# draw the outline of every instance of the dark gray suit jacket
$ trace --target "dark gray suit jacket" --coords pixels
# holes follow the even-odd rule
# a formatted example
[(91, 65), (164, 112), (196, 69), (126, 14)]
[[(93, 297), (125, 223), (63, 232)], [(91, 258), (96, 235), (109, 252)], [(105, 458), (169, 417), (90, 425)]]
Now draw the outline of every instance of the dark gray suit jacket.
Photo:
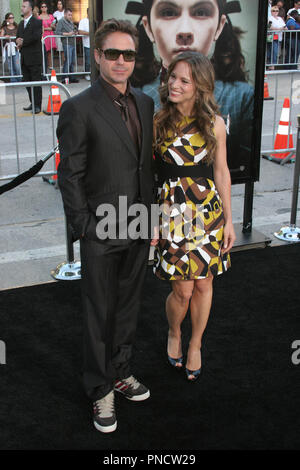
[(24, 28), (24, 19), (19, 24), (17, 32), (17, 37), (23, 38), (23, 44), (21, 50), (21, 64), (25, 64), (26, 66), (37, 65), (42, 65), (42, 45), (41, 41), (42, 37), (42, 20), (35, 18), (33, 15), (28, 22), (26, 28)]
[[(142, 147), (139, 156), (121, 115), (108, 97), (98, 79), (91, 87), (64, 102), (61, 108), (57, 130), (61, 160), (58, 169), (58, 182), (62, 195), (66, 216), (73, 230), (75, 240), (83, 235), (89, 239), (99, 241), (96, 234), (96, 226), (99, 220), (96, 216), (97, 207), (103, 203), (111, 203), (118, 210), (119, 196), (127, 196), (128, 205), (138, 202), (145, 204), (150, 212), (150, 206), (154, 200), (153, 155), (152, 150), (153, 128), (153, 113), (154, 107), (153, 100), (139, 90), (131, 88), (135, 98), (142, 128)], [(111, 243), (111, 239), (106, 242)]]

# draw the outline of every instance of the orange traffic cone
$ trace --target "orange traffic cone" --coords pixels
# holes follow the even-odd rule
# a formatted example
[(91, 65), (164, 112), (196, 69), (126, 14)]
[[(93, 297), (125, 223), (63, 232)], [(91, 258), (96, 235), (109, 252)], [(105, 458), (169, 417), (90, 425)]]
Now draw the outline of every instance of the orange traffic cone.
[[(290, 102), (289, 98), (285, 98), (282, 110), (277, 133), (274, 144), (274, 150), (293, 148), (293, 142), (292, 129), (290, 121)], [(281, 163), (283, 159), (287, 157), (291, 152), (284, 152), (282, 153), (275, 153), (268, 156), (264, 157), (277, 163)], [(294, 161), (296, 155), (293, 155), (290, 161)], [(290, 129), (290, 136), (289, 134)]]
[[(51, 115), (51, 95), (52, 97), (52, 104), (53, 114), (58, 115), (62, 104), (58, 86), (54, 84), (51, 88), (49, 96), (47, 110), (43, 112), (47, 115)], [(51, 81), (53, 82), (57, 82), (56, 74), (54, 68), (51, 73)]]
[(265, 74), (264, 79), (264, 100), (272, 100), (275, 98), (271, 97), (270, 98), (269, 92), (267, 78)]
[[(56, 171), (60, 162), (60, 158), (59, 147), (55, 154), (55, 163)], [(57, 181), (57, 172), (56, 174), (52, 176), (52, 179), (55, 181)]]
[[(43, 176), (43, 181), (47, 182), (50, 184), (56, 185), (57, 183), (57, 173), (51, 176)], [(60, 162), (60, 156), (59, 147), (55, 154), (55, 164), (56, 172), (58, 167), (58, 166)]]

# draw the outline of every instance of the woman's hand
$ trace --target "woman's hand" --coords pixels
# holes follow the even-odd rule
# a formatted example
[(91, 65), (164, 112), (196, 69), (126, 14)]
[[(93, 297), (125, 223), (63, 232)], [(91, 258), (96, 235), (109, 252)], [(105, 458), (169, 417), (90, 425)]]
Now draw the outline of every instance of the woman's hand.
[(159, 240), (159, 228), (160, 227), (156, 226), (154, 228), (154, 235), (151, 241), (150, 245), (152, 246), (156, 246), (158, 244)]
[(224, 226), (224, 240), (222, 250), (221, 248), (222, 254), (229, 252), (233, 245), (235, 240), (236, 240), (236, 237), (234, 229), (232, 222), (226, 222)]

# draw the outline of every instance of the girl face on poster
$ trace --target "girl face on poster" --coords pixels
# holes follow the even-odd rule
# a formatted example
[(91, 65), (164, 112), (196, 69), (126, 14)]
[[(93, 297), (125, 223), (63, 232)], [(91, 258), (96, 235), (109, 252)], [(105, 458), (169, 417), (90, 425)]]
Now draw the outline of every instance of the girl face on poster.
[(226, 19), (225, 15), (220, 15), (218, 0), (153, 0), (149, 18), (148, 16), (143, 16), (142, 21), (147, 35), (152, 42), (156, 44), (158, 52), (162, 60), (164, 66), (167, 67), (175, 56), (180, 53), (188, 50), (200, 52), (207, 56), (214, 41), (216, 41), (222, 32)]

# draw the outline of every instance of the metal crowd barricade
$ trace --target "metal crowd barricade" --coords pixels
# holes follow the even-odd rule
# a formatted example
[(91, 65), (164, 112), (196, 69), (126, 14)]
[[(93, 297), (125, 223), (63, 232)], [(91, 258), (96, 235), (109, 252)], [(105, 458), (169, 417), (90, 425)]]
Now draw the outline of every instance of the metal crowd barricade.
[[(1, 88), (12, 89), (12, 101), (14, 121), (15, 125), (14, 128), (16, 151), (16, 159), (18, 170), (18, 174), (2, 175), (0, 174), (0, 181), (15, 178), (20, 174), (20, 158), (17, 125), (16, 94), (16, 89), (21, 88), (30, 87), (32, 96), (32, 106), (34, 110), (34, 97), (33, 88), (39, 86), (49, 88), (49, 93), (51, 104), (51, 115), (53, 150), (43, 159), (44, 161), (53, 155), (57, 145), (55, 134), (55, 129), (51, 88), (54, 82), (48, 81), (41, 81), (37, 82), (24, 82), (18, 83), (0, 84), (0, 93), (2, 92)], [(51, 274), (56, 279), (66, 279), (71, 280), (80, 279), (81, 275), (81, 263), (74, 259), (74, 252), (72, 232), (70, 227), (65, 217), (66, 254), (67, 261), (60, 264)], [(36, 121), (36, 117), (34, 113), (32, 115), (33, 123), (34, 143), (35, 163), (37, 163), (37, 144)], [(53, 171), (38, 172), (35, 176), (41, 176), (52, 175), (56, 173), (55, 162)], [(62, 84), (57, 82), (56, 85), (65, 92), (68, 99), (71, 95), (67, 87)], [(50, 120), (49, 118), (43, 115), (44, 119)]]
[[(20, 54), (16, 47), (15, 42), (16, 36), (12, 36), (8, 38), (6, 37), (0, 37), (1, 49), (1, 53), (2, 61), (1, 66), (0, 79), (19, 79), (19, 82), (22, 77)], [(13, 74), (14, 69), (21, 73)]]
[(268, 30), (267, 35), (266, 62), (266, 67), (277, 67), (281, 69), (296, 70), (299, 64), (300, 46), (300, 30)]
[[(51, 70), (48, 74), (47, 54), (45, 46), (45, 41), (49, 38), (58, 38), (61, 40), (66, 41), (67, 51), (70, 44), (71, 46), (75, 40), (75, 55), (74, 62), (71, 62), (70, 59), (69, 54), (65, 55), (64, 50), (61, 51), (54, 48), (51, 40), (50, 42), (51, 68), (55, 70), (57, 76), (62, 76), (66, 75), (70, 76), (83, 75), (90, 75), (90, 71), (85, 71), (86, 66), (85, 55), (84, 51), (83, 40), (86, 36), (77, 34), (71, 37), (60, 35), (49, 35), (42, 38), (43, 69), (43, 75), (47, 77), (51, 76)], [(65, 73), (63, 70), (65, 62), (67, 67), (67, 71)], [(71, 65), (74, 70), (69, 72)], [(64, 53), (64, 56), (62, 60), (62, 53)]]
[[(49, 88), (49, 93), (51, 105), (51, 126), (52, 144), (53, 148), (57, 145), (56, 136), (56, 125), (54, 119), (53, 106), (51, 88), (54, 82), (48, 81), (40, 81), (36, 82), (21, 82), (1, 84), (0, 85), (5, 91), (12, 90), (12, 114), (14, 122), (14, 136), (16, 155), (17, 174), (8, 174), (0, 175), (0, 181), (11, 179), (16, 177), (21, 173), (20, 156), (20, 148), (17, 121), (17, 113), (16, 90), (22, 88), (25, 90), (27, 87), (31, 87), (32, 101), (32, 107), (35, 109), (33, 87), (45, 87)], [(32, 152), (35, 159), (35, 163), (37, 163), (38, 159), (37, 138), (36, 117), (35, 113), (31, 113), (32, 115), (33, 141), (33, 146), (34, 148)], [(49, 176), (56, 173), (55, 162), (54, 162), (52, 171), (39, 172), (37, 176)], [(68, 99), (71, 95), (66, 86), (56, 81), (55, 85), (65, 92)], [(50, 123), (49, 117), (45, 118)]]
[[(268, 114), (269, 120), (272, 124), (272, 135), (268, 137), (272, 137), (272, 143), (274, 144), (280, 118), (282, 108), (285, 98), (289, 98), (290, 104), (290, 117), (288, 127), (287, 143), (290, 141), (290, 136), (293, 131), (293, 126), (291, 125), (292, 119), (291, 117), (294, 106), (300, 104), (300, 70), (277, 70), (275, 71), (266, 71), (265, 74), (271, 88), (271, 93), (274, 97), (274, 101), (267, 101), (264, 105), (264, 109)], [(267, 147), (263, 149), (263, 142), (262, 144), (261, 155), (269, 155), (279, 153), (290, 153), (281, 163), (283, 164), (289, 161), (292, 155), (295, 153), (296, 147), (277, 150), (271, 149)]]

